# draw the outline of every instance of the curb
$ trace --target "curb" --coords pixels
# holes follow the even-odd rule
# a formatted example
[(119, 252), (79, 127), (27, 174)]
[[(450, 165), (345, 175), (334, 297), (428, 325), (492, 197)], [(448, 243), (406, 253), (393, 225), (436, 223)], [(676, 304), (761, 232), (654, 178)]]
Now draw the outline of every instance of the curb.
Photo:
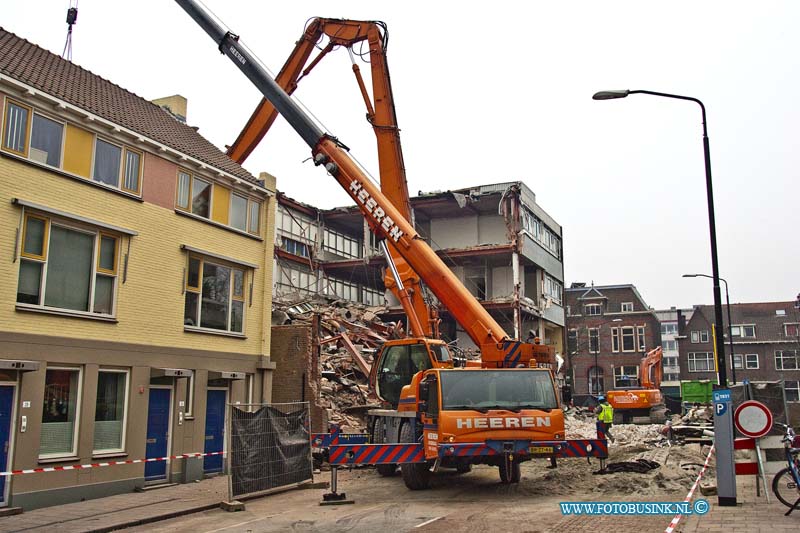
[(220, 502), (213, 503), (205, 504), (183, 509), (176, 511), (166, 512), (161, 514), (123, 522), (114, 525), (84, 530), (88, 533), (105, 533), (161, 521), (208, 510), (220, 508)]

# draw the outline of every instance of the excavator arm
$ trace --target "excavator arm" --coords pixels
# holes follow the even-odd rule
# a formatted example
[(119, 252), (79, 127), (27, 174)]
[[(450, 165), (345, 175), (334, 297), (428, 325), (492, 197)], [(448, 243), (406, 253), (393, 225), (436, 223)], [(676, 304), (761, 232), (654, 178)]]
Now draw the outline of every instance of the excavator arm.
[(274, 106), (306, 143), (311, 147), (314, 164), (323, 167), (342, 187), (356, 204), (374, 232), (393, 245), (400, 254), (427, 285), (481, 349), (483, 367), (504, 368), (522, 365), (546, 365), (552, 367), (556, 361), (551, 347), (511, 340), (502, 328), (469, 292), (455, 275), (417, 233), (412, 225), (371, 180), (366, 176), (337, 139), (323, 132), (238, 42), (238, 37), (223, 28), (192, 0), (175, 0), (214, 41), (222, 52), (237, 66)]
[(661, 384), (663, 372), (663, 364), (662, 366), (663, 353), (662, 348), (659, 346), (646, 354), (642, 359), (640, 369), (640, 386), (645, 389), (659, 389)]
[[(315, 18), (310, 22), (275, 80), (288, 94), (292, 94), (303, 77), (307, 76), (323, 58), (337, 47), (347, 48), (352, 58), (354, 45), (366, 42), (369, 47), (373, 98), (371, 100), (357, 64), (353, 60), (353, 71), (367, 110), (367, 121), (372, 125), (377, 141), (381, 190), (407, 221), (412, 219), (408, 189), (386, 53), (388, 34), (384, 23), (377, 21), (360, 21), (324, 18)], [(437, 312), (424, 299), (419, 277), (390, 242), (389, 252), (397, 278), (387, 269), (384, 281), (387, 288), (392, 291), (401, 303), (409, 320), (409, 329), (414, 336), (439, 337)], [(227, 153), (231, 158), (241, 164), (268, 132), (278, 114), (273, 104), (264, 97)], [(325, 36), (327, 43), (309, 63), (312, 53)]]

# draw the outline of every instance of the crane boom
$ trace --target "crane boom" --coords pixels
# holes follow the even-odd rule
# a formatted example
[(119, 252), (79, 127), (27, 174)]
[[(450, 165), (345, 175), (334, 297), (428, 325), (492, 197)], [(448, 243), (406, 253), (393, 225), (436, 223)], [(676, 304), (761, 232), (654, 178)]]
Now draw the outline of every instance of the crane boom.
[(528, 344), (510, 339), (503, 329), (467, 290), (453, 273), (418, 234), (410, 223), (363, 172), (343, 148), (337, 139), (325, 133), (302, 111), (238, 41), (238, 36), (224, 29), (192, 0), (175, 0), (199, 24), (219, 47), (276, 108), (312, 150), (314, 164), (323, 166), (345, 190), (356, 204), (374, 232), (392, 244), (437, 297), (449, 310), (481, 349), (483, 365), (490, 367), (513, 367), (521, 363), (554, 365), (553, 350), (544, 346)]
[[(367, 120), (371, 125), (376, 136), (381, 190), (406, 219), (412, 221), (412, 216), (403, 157), (386, 52), (389, 38), (384, 23), (379, 21), (363, 21), (326, 18), (314, 18), (305, 29), (275, 80), (288, 94), (292, 94), (303, 77), (307, 76), (324, 57), (338, 46), (351, 50), (356, 44), (368, 42), (373, 96), (371, 101), (357, 64), (353, 61), (353, 71), (367, 109)], [(439, 320), (437, 310), (425, 300), (419, 277), (395, 248), (389, 243), (387, 257), (394, 263), (397, 278), (387, 270), (384, 280), (385, 286), (398, 298), (408, 318), (409, 330), (416, 337), (439, 338)], [(241, 164), (269, 131), (278, 114), (271, 102), (263, 97), (228, 152), (229, 157)], [(324, 35), (329, 41), (309, 63), (312, 52)]]

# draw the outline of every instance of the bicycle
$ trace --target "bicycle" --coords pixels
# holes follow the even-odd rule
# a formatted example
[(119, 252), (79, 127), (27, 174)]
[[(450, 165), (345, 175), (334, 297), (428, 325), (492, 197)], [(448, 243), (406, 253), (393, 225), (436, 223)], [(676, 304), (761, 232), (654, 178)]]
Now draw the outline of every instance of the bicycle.
[(792, 427), (785, 424), (776, 424), (783, 427), (785, 431), (782, 441), (784, 445), (787, 462), (788, 466), (777, 473), (774, 478), (772, 484), (772, 491), (779, 501), (790, 509), (784, 514), (788, 516), (796, 509), (800, 509), (800, 436), (796, 436)]

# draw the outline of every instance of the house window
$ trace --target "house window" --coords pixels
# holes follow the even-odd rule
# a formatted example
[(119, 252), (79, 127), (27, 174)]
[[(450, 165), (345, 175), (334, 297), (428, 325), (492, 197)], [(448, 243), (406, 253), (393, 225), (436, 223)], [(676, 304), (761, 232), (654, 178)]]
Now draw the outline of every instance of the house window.
[(235, 194), (231, 194), (230, 219), (230, 225), (235, 228), (243, 231), (247, 231), (248, 211), (247, 213), (248, 202), (248, 198)]
[(588, 372), (589, 384), (588, 382), (589, 390), (589, 394), (596, 395), (602, 393), (605, 389), (604, 384), (603, 369), (599, 367), (591, 367)]
[(745, 354), (745, 369), (759, 369), (759, 354)]
[(743, 355), (739, 354), (734, 354), (732, 358), (732, 368), (735, 369), (744, 369)]
[(715, 367), (714, 363), (713, 354), (708, 352), (702, 352), (698, 353), (690, 352), (688, 355), (688, 372), (711, 372), (715, 371)]
[(662, 335), (672, 335), (677, 334), (677, 323), (661, 323), (661, 331)]
[(27, 213), (25, 219), (17, 296), (17, 303), (113, 316), (118, 264), (118, 237), (100, 232), (64, 226), (47, 218)]
[(800, 359), (798, 356), (798, 350), (775, 350), (775, 362), (776, 370), (796, 370), (800, 369)]
[(678, 349), (678, 344), (676, 340), (667, 340), (663, 341), (663, 350), (666, 351), (677, 351)]
[(94, 430), (94, 453), (99, 453), (123, 451), (125, 447), (126, 410), (128, 393), (128, 371), (107, 370), (101, 369), (98, 374), (98, 381)]
[(213, 263), (201, 257), (190, 256), (186, 282), (184, 321), (185, 326), (242, 333), (244, 320), (244, 270)]
[(178, 174), (178, 180), (176, 196), (176, 205), (179, 209), (187, 211), (204, 218), (210, 218), (211, 206), (212, 184), (205, 180), (193, 175), (187, 171), (179, 169)]
[(620, 352), (620, 335), (618, 327), (611, 328), (612, 338), (612, 352)]
[(545, 296), (549, 296), (552, 300), (561, 305), (562, 297), (562, 284), (553, 278), (548, 275), (545, 276), (544, 292)]
[(663, 365), (665, 368), (670, 367), (678, 367), (678, 357), (676, 356), (664, 356), (663, 359)]
[(615, 388), (637, 387), (639, 383), (638, 374), (638, 366), (633, 365), (631, 366), (620, 366), (614, 368), (614, 372)]
[(601, 305), (599, 304), (586, 304), (584, 308), (585, 310), (585, 314), (588, 316), (594, 316), (601, 315)]
[(569, 353), (574, 354), (578, 353), (578, 345), (577, 341), (578, 337), (578, 333), (576, 329), (570, 329), (568, 332), (568, 347)]
[(636, 351), (635, 334), (634, 327), (621, 327), (622, 339), (622, 352), (632, 352)]
[(709, 343), (709, 334), (708, 330), (703, 330), (701, 331), (691, 331), (691, 343)]
[(800, 336), (800, 325), (797, 323), (788, 323), (783, 325), (784, 327), (784, 335), (788, 337), (796, 337)]
[(786, 400), (789, 402), (800, 402), (800, 380), (785, 380), (784, 384), (786, 396)]
[(62, 146), (64, 125), (60, 123), (35, 113), (32, 121), (30, 151), (29, 157), (34, 160), (55, 167), (60, 167), (61, 163)]
[(249, 215), (250, 213), (248, 232), (255, 234), (260, 234), (260, 221), (261, 203), (250, 200), (249, 205)]
[(589, 329), (590, 353), (599, 353), (599, 329), (595, 328), (591, 328), (593, 329)]
[(300, 256), (305, 257), (309, 257), (308, 245), (306, 244), (287, 237), (281, 237), (282, 243), (281, 248), (290, 253)]
[(17, 153), (27, 157), (27, 146), (29, 119), (31, 112), (30, 108), (7, 99), (3, 134), (3, 148), (9, 151)]
[(621, 312), (633, 312), (633, 303), (631, 302), (625, 302), (621, 303)]
[(733, 325), (731, 328), (731, 333), (733, 337), (748, 338), (755, 338), (755, 325)]
[(95, 141), (95, 152), (94, 159), (93, 180), (115, 188), (119, 188), (134, 194), (139, 194), (139, 190), (141, 163), (141, 154), (97, 137)]
[(79, 419), (79, 408), (81, 393), (81, 370), (77, 368), (55, 368), (51, 367), (46, 370), (41, 433), (39, 454), (40, 458), (68, 456), (75, 456), (77, 452), (77, 431)]
[(363, 253), (361, 241), (358, 240), (328, 228), (325, 228), (323, 235), (323, 249), (342, 257), (349, 258), (357, 258), (362, 257)]
[(637, 347), (639, 352), (644, 352), (646, 348), (645, 327), (643, 326), (637, 326)]

